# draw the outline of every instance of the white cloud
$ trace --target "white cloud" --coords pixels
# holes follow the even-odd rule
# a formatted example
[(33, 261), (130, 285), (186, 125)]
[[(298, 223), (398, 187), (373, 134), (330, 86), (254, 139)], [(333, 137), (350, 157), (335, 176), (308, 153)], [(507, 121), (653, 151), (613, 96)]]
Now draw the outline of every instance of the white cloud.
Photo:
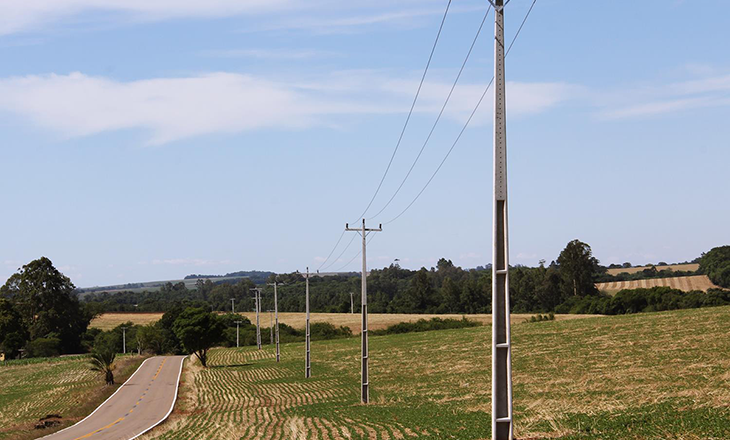
[(334, 56), (337, 53), (309, 49), (295, 50), (273, 49), (227, 49), (223, 50), (213, 50), (202, 52), (201, 55), (212, 57), (225, 58), (252, 58), (276, 60), (301, 60)]
[(127, 14), (131, 18), (139, 20), (158, 20), (185, 17), (219, 17), (243, 14), (256, 14), (296, 8), (296, 2), (289, 0), (211, 0), (205, 1), (191, 0), (26, 0), (3, 0), (0, 4), (0, 35), (38, 29), (48, 24), (73, 17), (84, 12), (114, 12)]
[[(0, 5), (0, 35), (45, 29), (52, 25), (81, 19), (85, 13), (107, 13), (119, 21), (156, 21), (183, 18), (210, 18), (240, 16), (254, 16), (258, 25), (248, 27), (247, 31), (287, 29), (299, 29), (318, 32), (348, 32), (357, 27), (390, 23), (402, 26), (414, 23), (418, 17), (443, 14), (443, 3), (434, 1), (401, 1), (396, 4), (383, 0), (372, 0), (368, 2), (346, 2), (331, 0), (309, 0), (305, 2), (289, 0), (57, 0), (1, 0)], [(477, 9), (484, 10), (485, 5), (476, 2), (463, 6), (451, 6), (452, 13), (473, 11)]]
[[(300, 129), (315, 126), (331, 126), (334, 118), (349, 115), (399, 113), (406, 110), (413, 90), (412, 82), (399, 80), (378, 74), (358, 75), (336, 74), (306, 83), (279, 82), (254, 76), (219, 72), (184, 78), (160, 78), (123, 82), (103, 77), (89, 76), (81, 73), (37, 75), (0, 79), (0, 110), (22, 115), (38, 125), (58, 132), (67, 137), (77, 137), (124, 129), (142, 129), (150, 132), (149, 144), (158, 145), (185, 138), (214, 133), (234, 133), (260, 129)], [(529, 114), (545, 110), (573, 96), (573, 89), (570, 85), (547, 83), (508, 83), (510, 115)], [(464, 119), (476, 101), (474, 94), (486, 85), (466, 84), (456, 92), (449, 107), (456, 119)], [(432, 82), (424, 86), (423, 104), (418, 111), (433, 112), (439, 108), (449, 84)]]
[(601, 112), (601, 116), (607, 119), (616, 119), (646, 117), (703, 108), (726, 106), (730, 105), (730, 75), (718, 75), (665, 85), (633, 90), (628, 93), (618, 93), (611, 98), (612, 102)]

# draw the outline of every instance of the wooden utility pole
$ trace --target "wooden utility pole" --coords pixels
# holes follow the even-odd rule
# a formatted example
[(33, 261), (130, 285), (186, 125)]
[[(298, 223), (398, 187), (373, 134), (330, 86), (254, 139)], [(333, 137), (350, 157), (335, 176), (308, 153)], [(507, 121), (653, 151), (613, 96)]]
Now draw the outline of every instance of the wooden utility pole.
[(509, 287), (508, 209), (507, 204), (506, 124), (505, 78), (504, 12), (505, 0), (490, 0), (495, 11), (494, 78), (495, 89), (494, 102), (494, 136), (493, 143), (494, 165), (493, 230), (492, 293), (492, 440), (513, 440), (512, 380), (511, 357)]
[(373, 228), (369, 229), (365, 227), (365, 219), (362, 219), (362, 228), (349, 228), (349, 224), (346, 224), (346, 231), (354, 231), (359, 233), (362, 238), (362, 278), (361, 282), (362, 296), (362, 310), (361, 349), (361, 403), (369, 403), (369, 374), (368, 363), (369, 359), (368, 342), (368, 325), (367, 302), (367, 285), (366, 280), (367, 272), (366, 249), (366, 237), (368, 232), (378, 232), (382, 231), (382, 224), (376, 229)]
[(261, 309), (260, 298), (261, 288), (251, 288), (250, 290), (254, 292), (255, 296), (256, 325), (256, 329), (257, 343), (258, 350), (262, 349), (261, 335), (260, 328), (260, 313)]

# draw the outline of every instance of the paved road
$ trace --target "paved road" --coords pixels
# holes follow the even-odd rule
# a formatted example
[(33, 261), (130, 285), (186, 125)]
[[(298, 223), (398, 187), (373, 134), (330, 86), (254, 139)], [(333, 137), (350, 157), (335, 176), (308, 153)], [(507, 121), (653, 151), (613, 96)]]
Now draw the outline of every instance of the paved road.
[(152, 428), (167, 417), (174, 404), (184, 356), (168, 356), (148, 358), (123, 386), (119, 388), (115, 394), (100, 406), (87, 418), (68, 428), (45, 437), (46, 440), (129, 440)]

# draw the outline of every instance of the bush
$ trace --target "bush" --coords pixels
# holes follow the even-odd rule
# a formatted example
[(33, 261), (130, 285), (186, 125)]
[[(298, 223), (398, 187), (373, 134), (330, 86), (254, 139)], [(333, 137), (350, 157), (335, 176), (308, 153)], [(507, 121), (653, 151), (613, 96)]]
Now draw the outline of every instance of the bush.
[(445, 319), (439, 318), (433, 318), (429, 320), (421, 319), (415, 322), (403, 322), (392, 325), (382, 330), (371, 330), (370, 334), (375, 336), (416, 332), (420, 332), (436, 330), (463, 328), (480, 326), (481, 323), (469, 320), (464, 317), (461, 320), (449, 318)]
[(61, 339), (53, 335), (49, 335), (48, 337), (42, 338), (38, 338), (30, 342), (27, 346), (28, 356), (31, 357), (51, 357), (58, 356), (60, 352)]
[(529, 317), (531, 318), (526, 322), (536, 322), (551, 321), (555, 320), (555, 316), (553, 312), (549, 312), (551, 313), (544, 315), (540, 314), (533, 316)]
[(345, 326), (336, 327), (335, 325), (327, 322), (310, 323), (310, 335), (312, 340), (326, 340), (345, 337), (352, 337), (352, 332), (350, 328)]

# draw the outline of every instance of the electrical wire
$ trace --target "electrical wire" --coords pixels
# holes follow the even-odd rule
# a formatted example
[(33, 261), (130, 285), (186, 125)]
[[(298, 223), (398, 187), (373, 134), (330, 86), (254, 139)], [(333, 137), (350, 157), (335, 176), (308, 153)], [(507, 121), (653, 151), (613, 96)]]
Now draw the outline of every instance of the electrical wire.
[[(353, 262), (356, 258), (362, 254), (362, 250), (360, 250), (356, 255), (341, 267), (339, 269), (335, 270), (335, 272), (339, 272)], [(375, 235), (374, 233), (366, 242), (366, 246), (374, 239)]]
[(429, 142), (441, 118), (467, 63), (492, 7), (490, 4), (483, 18), (464, 60), (438, 115), (431, 128), (431, 129), (420, 150), (407, 173), (394, 193), (385, 205), (369, 219), (374, 219), (384, 211), (391, 203), (400, 191), (411, 174), (422, 154)]
[(361, 215), (354, 221), (350, 223), (358, 222), (367, 213), (378, 194), (389, 171), (393, 162), (395, 156), (398, 150), (412, 115), (430, 65), (446, 19), (452, 0), (449, 0), (442, 18), (437, 35), (434, 42), (425, 68), (408, 114), (389, 162), (376, 190), (367, 206)]
[(339, 238), (327, 257), (320, 265), (317, 269), (318, 272), (322, 267), (330, 258), (341, 241), (344, 236), (346, 231), (344, 229), (343, 231)]
[[(494, 76), (488, 84), (472, 112), (445, 156), (439, 165), (424, 186), (412, 201), (407, 205), (405, 209), (392, 219), (383, 223), (386, 225), (392, 223), (404, 214), (418, 199), (426, 189), (439, 171), (457, 144), (482, 102), (488, 91), (491, 87), (494, 81)], [(533, 0), (533, 1), (506, 52), (505, 57), (509, 54), (516, 40), (523, 28), (530, 14), (534, 7), (537, 0)]]
[[(325, 267), (321, 270), (326, 270), (337, 262), (339, 261), (339, 260), (342, 256), (352, 244), (356, 235), (353, 234), (352, 238), (345, 248), (343, 250), (338, 256), (338, 257), (331, 262)], [(343, 230), (343, 235), (345, 231), (347, 230)]]

